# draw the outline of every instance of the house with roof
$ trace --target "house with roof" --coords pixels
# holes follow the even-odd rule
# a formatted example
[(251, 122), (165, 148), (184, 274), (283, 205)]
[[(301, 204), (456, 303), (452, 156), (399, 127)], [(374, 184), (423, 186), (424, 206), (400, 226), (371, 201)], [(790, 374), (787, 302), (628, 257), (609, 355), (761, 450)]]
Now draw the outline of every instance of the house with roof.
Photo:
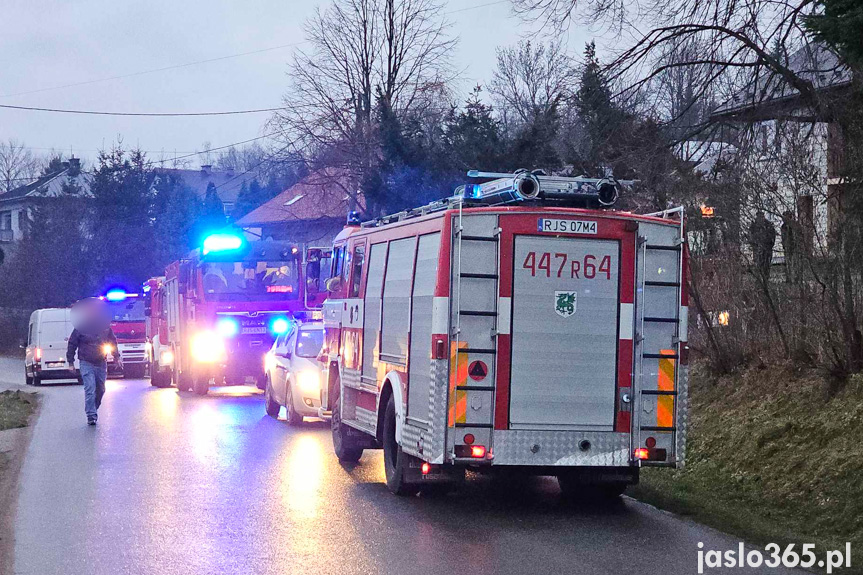
[(235, 225), (243, 229), (251, 239), (265, 239), (282, 240), (317, 245), (328, 245), (343, 228), (349, 211), (364, 209), (363, 198), (350, 184), (350, 179), (345, 171), (337, 168), (326, 168), (313, 172), (299, 182), (236, 221)]
[[(804, 245), (826, 249), (829, 242), (834, 219), (838, 217), (843, 185), (840, 176), (844, 144), (838, 124), (824, 111), (831, 104), (847, 98), (852, 87), (852, 72), (841, 61), (837, 55), (822, 44), (814, 43), (803, 47), (788, 58), (787, 67), (799, 78), (805, 81), (806, 97), (785, 79), (776, 74), (760, 77), (748, 88), (710, 114), (713, 121), (749, 130), (754, 145), (747, 148), (749, 165), (763, 174), (770, 174), (769, 181), (763, 182), (774, 190), (772, 210), (765, 208), (765, 215), (777, 230), (774, 248), (774, 264), (784, 262), (781, 228), (784, 224), (792, 224), (802, 231)], [(754, 215), (744, 212), (741, 219), (744, 226), (754, 219)], [(827, 105), (822, 109), (811, 105), (813, 98)], [(795, 167), (806, 174), (806, 178), (795, 172)], [(797, 165), (790, 165), (796, 154)]]
[(62, 168), (51, 173), (40, 177), (30, 183), (0, 195), (0, 249), (21, 241), (26, 233), (26, 223), (34, 209), (46, 202), (75, 193), (78, 198), (91, 198), (92, 174), (82, 171), (79, 158), (72, 158), (62, 163)]
[(254, 171), (238, 172), (231, 170), (216, 170), (210, 165), (202, 165), (199, 170), (168, 168), (155, 168), (152, 186), (155, 190), (171, 176), (182, 181), (196, 196), (202, 202), (211, 183), (224, 206), (226, 216), (230, 216), (236, 204), (240, 193), (244, 186), (248, 187), (257, 176)]

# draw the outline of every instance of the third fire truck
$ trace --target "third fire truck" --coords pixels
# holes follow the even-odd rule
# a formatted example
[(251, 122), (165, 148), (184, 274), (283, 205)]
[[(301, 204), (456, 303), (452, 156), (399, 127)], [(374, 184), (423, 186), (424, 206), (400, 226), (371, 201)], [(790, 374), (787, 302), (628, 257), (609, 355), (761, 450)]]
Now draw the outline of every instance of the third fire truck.
[(162, 388), (174, 384), (180, 389), (206, 394), (211, 385), (255, 382), (260, 388), (263, 382), (264, 358), (276, 336), (287, 331), (294, 316), (317, 314), (325, 296), (320, 277), (322, 262), (328, 262), (329, 250), (313, 249), (304, 250), (298, 245), (283, 241), (248, 241), (238, 234), (220, 233), (206, 237), (202, 248), (191, 253), (189, 257), (168, 265), (165, 276), (149, 280), (144, 288), (148, 295), (148, 335), (151, 346), (151, 383)]
[(322, 405), (331, 406), (334, 449), (341, 460), (357, 461), (366, 448), (383, 448), (387, 486), (397, 494), (414, 493), (424, 486), (458, 479), (467, 467), (485, 471), (504, 468), (557, 476), (563, 492), (581, 492), (586, 485), (602, 494), (617, 495), (636, 481), (642, 465), (680, 467), (684, 463), (687, 395), (687, 294), (684, 281), (686, 256), (681, 208), (644, 216), (609, 209), (617, 197), (617, 181), (554, 177), (522, 171), (514, 174), (469, 173), (487, 181), (464, 188), (455, 197), (343, 230), (335, 240), (329, 298), (323, 307), (327, 338), (321, 357), (327, 369)]

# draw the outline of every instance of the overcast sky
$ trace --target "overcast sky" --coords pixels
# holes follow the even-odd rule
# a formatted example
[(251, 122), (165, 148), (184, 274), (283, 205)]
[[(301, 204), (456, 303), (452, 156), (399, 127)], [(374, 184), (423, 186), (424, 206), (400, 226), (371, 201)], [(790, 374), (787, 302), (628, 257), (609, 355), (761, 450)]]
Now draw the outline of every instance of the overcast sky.
[[(194, 112), (278, 107), (288, 85), (287, 64), (294, 48), (289, 47), (158, 72), (58, 89), (51, 88), (302, 42), (302, 23), (323, 0), (149, 0), (142, 2), (115, 0), (3, 0), (0, 19), (0, 104), (75, 109), (133, 112)], [(127, 147), (137, 146), (150, 152), (149, 158), (200, 151), (207, 141), (213, 148), (261, 136), (266, 114), (188, 118), (125, 118), (72, 115), (0, 109), (0, 141), (14, 138), (44, 155), (53, 148), (92, 161), (98, 151), (122, 136)], [(452, 35), (460, 40), (453, 62), (464, 71), (461, 89), (465, 94), (473, 83), (489, 80), (495, 59), (495, 47), (515, 43), (528, 28), (511, 14), (509, 1), (488, 4), (494, 0), (447, 0)], [(578, 57), (591, 33), (575, 28), (568, 35), (569, 49)]]

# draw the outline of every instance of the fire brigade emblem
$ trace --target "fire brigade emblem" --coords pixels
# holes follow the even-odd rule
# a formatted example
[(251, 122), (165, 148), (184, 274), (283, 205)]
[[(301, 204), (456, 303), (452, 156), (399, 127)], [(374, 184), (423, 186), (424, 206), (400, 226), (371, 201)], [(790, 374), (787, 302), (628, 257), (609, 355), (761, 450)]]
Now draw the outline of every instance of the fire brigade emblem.
[(555, 291), (555, 310), (557, 314), (563, 317), (570, 317), (575, 313), (576, 309), (577, 293), (573, 291)]

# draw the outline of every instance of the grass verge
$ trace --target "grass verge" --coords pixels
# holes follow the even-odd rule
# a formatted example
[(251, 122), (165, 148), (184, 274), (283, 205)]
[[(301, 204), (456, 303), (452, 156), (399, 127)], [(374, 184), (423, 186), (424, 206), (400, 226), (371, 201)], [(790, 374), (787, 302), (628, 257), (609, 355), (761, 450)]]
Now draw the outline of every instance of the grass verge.
[(6, 391), (0, 392), (0, 431), (27, 426), (29, 418), (36, 408), (37, 404), (37, 400), (35, 394), (17, 391)]
[(761, 545), (772, 542), (784, 545), (795, 542), (798, 553), (803, 543), (814, 543), (820, 559), (826, 550), (845, 549), (845, 542), (852, 542), (852, 570), (844, 569), (843, 573), (863, 573), (853, 551), (863, 548), (863, 377), (855, 376), (838, 391), (817, 373), (786, 368), (753, 369), (730, 376), (718, 377), (695, 365), (691, 379), (691, 406), (686, 469), (682, 470), (645, 469), (640, 484), (630, 492), (634, 497)]

